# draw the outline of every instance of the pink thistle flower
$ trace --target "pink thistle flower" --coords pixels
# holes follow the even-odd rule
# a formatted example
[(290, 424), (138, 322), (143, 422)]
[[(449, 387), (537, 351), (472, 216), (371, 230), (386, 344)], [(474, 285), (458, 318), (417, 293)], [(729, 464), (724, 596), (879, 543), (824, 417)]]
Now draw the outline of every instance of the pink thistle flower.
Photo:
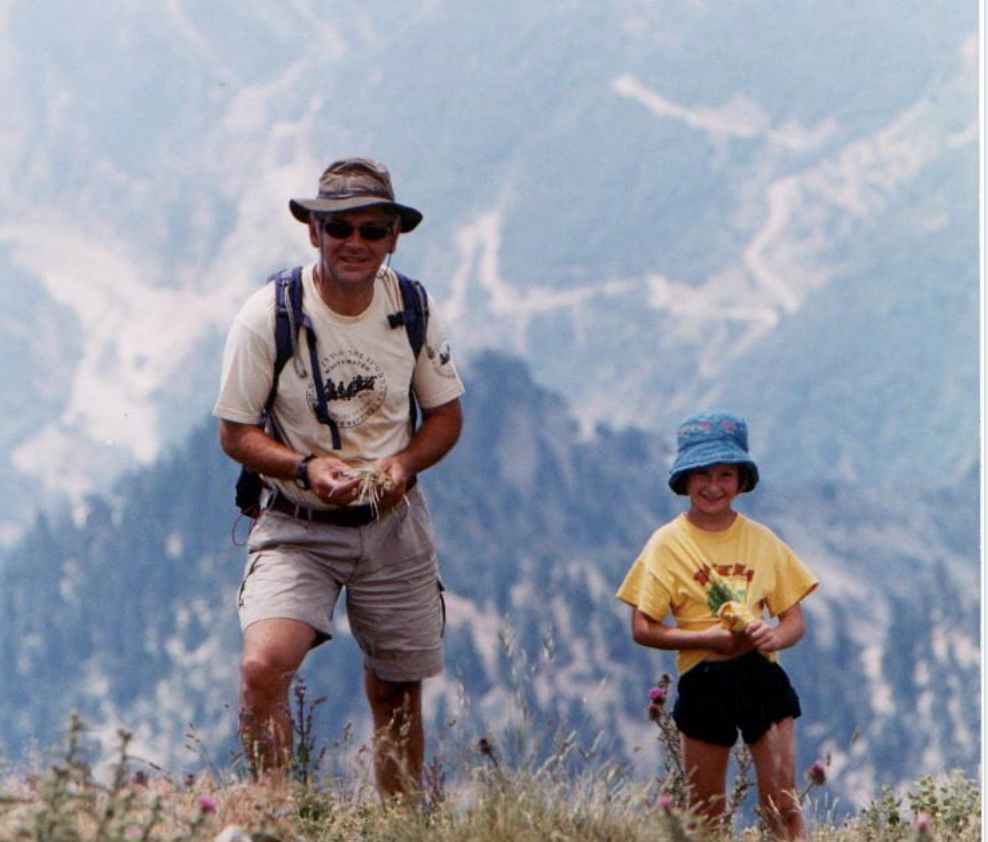
[(663, 812), (670, 813), (675, 806), (675, 801), (673, 797), (667, 794), (666, 794), (659, 797), (658, 805)]
[(659, 685), (649, 689), (648, 696), (649, 700), (648, 717), (653, 722), (658, 721), (661, 713), (665, 706), (668, 696), (668, 687)]
[(202, 813), (207, 814), (215, 813), (217, 808), (216, 802), (210, 797), (206, 795), (202, 795), (198, 800), (199, 807)]
[(808, 782), (813, 786), (821, 786), (826, 783), (826, 766), (821, 760), (817, 760), (806, 770), (806, 777)]
[(920, 835), (923, 836), (929, 833), (931, 821), (929, 815), (921, 812), (916, 817), (915, 822), (916, 828)]

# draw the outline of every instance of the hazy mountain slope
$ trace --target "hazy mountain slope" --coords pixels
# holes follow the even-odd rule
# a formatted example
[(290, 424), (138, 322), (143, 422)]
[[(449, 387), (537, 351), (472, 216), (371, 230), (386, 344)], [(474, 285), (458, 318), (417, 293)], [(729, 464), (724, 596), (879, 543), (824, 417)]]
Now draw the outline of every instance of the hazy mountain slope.
[[(0, 280), (8, 294), (0, 308), (0, 352), (10, 365), (0, 387), (9, 422), (0, 428), (2, 536), (12, 539), (29, 509), (86, 493), (133, 464), (150, 464), (169, 443), (181, 441), (212, 402), (223, 334), (240, 300), (273, 268), (309, 258), (304, 232), (284, 211), (287, 197), (310, 192), (324, 163), (338, 155), (364, 151), (392, 164), (401, 196), (426, 211), (426, 223), (400, 246), (397, 265), (427, 280), (444, 305), (456, 348), (505, 348), (526, 358), (539, 381), (567, 396), (588, 431), (595, 420), (667, 429), (685, 413), (714, 399), (747, 400), (732, 387), (742, 378), (769, 401), (757, 408), (765, 456), (791, 475), (815, 478), (828, 457), (800, 449), (823, 428), (850, 433), (823, 446), (848, 471), (893, 483), (920, 471), (934, 480), (967, 468), (976, 443), (976, 293), (977, 4), (965, 1), (932, 10), (924, 3), (689, 3), (620, 0), (542, 4), (508, 0), (488, 9), (428, 2), (365, 4), (188, 2), (91, 8), (58, 0), (12, 0), (0, 14), (0, 99), (7, 117), (0, 136)], [(929, 437), (866, 439), (848, 417), (888, 419), (891, 394), (914, 395), (917, 379), (924, 399), (902, 401), (903, 429), (931, 430)], [(920, 280), (928, 293), (900, 298), (902, 285)], [(883, 354), (852, 353), (871, 335)], [(847, 384), (881, 383), (847, 398)], [(956, 446), (943, 448), (949, 420)]]
[[(525, 724), (533, 742), (553, 723), (571, 722), (587, 745), (599, 735), (603, 745), (649, 774), (658, 760), (651, 726), (642, 718), (647, 688), (662, 671), (673, 672), (672, 658), (631, 644), (626, 610), (612, 594), (650, 532), (682, 505), (665, 487), (669, 438), (602, 428), (590, 439), (578, 438), (575, 414), (560, 397), (539, 388), (520, 361), (487, 355), (468, 366), (467, 428), (455, 453), (424, 478), (441, 545), (441, 563), (447, 591), (448, 673), (427, 685), (433, 753), (455, 719), (460, 736), (501, 735), (511, 722)], [(43, 519), (0, 564), (0, 612), (6, 627), (0, 642), (0, 736), (7, 759), (19, 760), (34, 740), (49, 745), (73, 708), (108, 734), (120, 723), (137, 732), (136, 751), (174, 771), (211, 762), (226, 766), (236, 720), (237, 631), (233, 605), (243, 557), (230, 541), (234, 467), (216, 447), (214, 424), (208, 423), (170, 457), (121, 481), (109, 498), (91, 500), (86, 525)], [(805, 714), (799, 725), (802, 763), (831, 752), (833, 790), (850, 803), (878, 786), (957, 766), (977, 768), (979, 711), (977, 475), (969, 474), (954, 490), (928, 494), (919, 488), (892, 497), (839, 484), (796, 485), (766, 472), (763, 486), (742, 503), (746, 511), (771, 523), (819, 575), (824, 585), (807, 603), (810, 635), (783, 660), (800, 686)], [(319, 733), (332, 741), (353, 720), (358, 741), (366, 739), (366, 715), (359, 694), (345, 692), (360, 666), (342, 621), (335, 641), (312, 655), (307, 668), (311, 698), (326, 694)], [(190, 722), (198, 735), (192, 753), (182, 743)]]
[[(925, 178), (952, 182), (949, 191), (957, 203), (951, 212), (931, 210), (929, 216), (908, 205), (885, 208), (862, 232), (871, 248), (859, 244), (834, 258), (841, 266), (831, 283), (810, 293), (799, 319), (787, 320), (742, 358), (725, 366), (725, 376), (709, 400), (738, 408), (751, 418), (772, 467), (822, 479), (840, 478), (891, 487), (900, 483), (947, 484), (978, 465), (977, 399), (980, 373), (973, 364), (979, 344), (979, 293), (976, 267), (963, 256), (975, 251), (976, 230), (950, 225), (950, 215), (959, 211), (976, 216), (977, 183), (955, 169), (938, 167)], [(909, 250), (895, 246), (903, 231), (912, 232)], [(957, 153), (974, 167), (973, 149)], [(933, 327), (926, 317), (936, 311), (939, 327)], [(939, 332), (939, 340), (929, 338), (930, 331)], [(805, 336), (816, 337), (812, 345), (805, 343)]]

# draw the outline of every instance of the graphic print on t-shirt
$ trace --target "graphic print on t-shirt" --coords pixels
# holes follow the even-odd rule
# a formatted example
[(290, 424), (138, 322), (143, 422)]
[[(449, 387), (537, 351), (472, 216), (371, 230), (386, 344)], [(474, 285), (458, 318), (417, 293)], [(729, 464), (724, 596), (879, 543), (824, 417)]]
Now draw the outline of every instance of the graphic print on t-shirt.
[(439, 343), (436, 347), (430, 344), (426, 344), (426, 354), (436, 373), (445, 378), (452, 379), (458, 376), (454, 368), (449, 364), (452, 358), (452, 354), (447, 336), (442, 336)]
[[(327, 407), (330, 416), (340, 428), (352, 428), (357, 426), (375, 413), (384, 402), (387, 395), (387, 384), (383, 368), (371, 357), (359, 351), (350, 350), (336, 353), (322, 359), (321, 363)], [(307, 390), (307, 402), (315, 415), (317, 406), (316, 386), (310, 381)]]
[(728, 602), (746, 604), (747, 588), (754, 576), (754, 571), (743, 564), (730, 564), (704, 565), (692, 576), (701, 586), (708, 587), (707, 602), (713, 616), (717, 616), (722, 606)]

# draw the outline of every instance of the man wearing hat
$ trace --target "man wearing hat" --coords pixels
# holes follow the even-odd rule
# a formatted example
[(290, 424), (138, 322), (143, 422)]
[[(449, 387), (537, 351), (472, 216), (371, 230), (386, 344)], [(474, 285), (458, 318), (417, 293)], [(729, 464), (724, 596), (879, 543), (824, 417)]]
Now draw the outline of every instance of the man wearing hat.
[[(272, 283), (250, 296), (234, 320), (225, 349), (220, 394), (214, 408), (224, 452), (264, 478), (269, 490), (263, 509), (249, 536), (247, 564), (237, 603), (244, 640), (241, 664), (241, 739), (253, 771), (285, 770), (293, 751), (287, 691), (308, 650), (331, 638), (333, 613), (344, 588), (350, 629), (362, 652), (365, 691), (372, 712), (377, 746), (375, 769), (382, 797), (413, 793), (419, 785), (424, 746), (420, 682), (442, 671), (443, 606), (429, 514), (416, 477), (444, 457), (457, 441), (463, 423), (459, 397), (465, 391), (451, 357), (441, 320), (430, 300), (423, 348), (416, 354), (404, 329), (396, 328), (392, 315), (404, 309), (397, 276), (388, 264), (401, 234), (413, 231), (422, 219), (421, 212), (396, 202), (388, 168), (367, 158), (349, 158), (331, 164), (321, 176), (317, 198), (290, 200), (292, 216), (307, 226), (316, 262), (301, 269), (303, 317), (299, 319), (298, 351), (281, 371), (266, 427), (260, 425), (274, 380), (276, 301)], [(422, 423), (414, 430), (410, 417), (410, 394), (421, 409)], [(368, 503), (367, 477), (374, 477), (374, 494)], [(310, 339), (314, 335), (316, 353), (306, 353)]]

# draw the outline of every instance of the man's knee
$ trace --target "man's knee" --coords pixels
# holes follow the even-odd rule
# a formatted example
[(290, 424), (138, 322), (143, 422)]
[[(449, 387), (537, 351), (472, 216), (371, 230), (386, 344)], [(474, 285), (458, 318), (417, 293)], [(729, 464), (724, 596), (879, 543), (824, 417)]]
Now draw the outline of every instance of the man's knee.
[(257, 692), (280, 693), (287, 689), (296, 673), (297, 665), (289, 663), (266, 650), (248, 650), (242, 654), (240, 669), (242, 686), (245, 690)]
[(241, 661), (241, 683), (244, 688), (268, 691), (279, 691), (289, 686), (294, 675), (312, 644), (316, 634), (313, 629), (300, 622), (283, 620), (268, 620), (249, 626), (245, 633)]
[(365, 686), (367, 698), (374, 712), (389, 714), (405, 710), (411, 713), (417, 713), (421, 704), (421, 681), (394, 682), (381, 679), (372, 673), (368, 671), (366, 675)]

